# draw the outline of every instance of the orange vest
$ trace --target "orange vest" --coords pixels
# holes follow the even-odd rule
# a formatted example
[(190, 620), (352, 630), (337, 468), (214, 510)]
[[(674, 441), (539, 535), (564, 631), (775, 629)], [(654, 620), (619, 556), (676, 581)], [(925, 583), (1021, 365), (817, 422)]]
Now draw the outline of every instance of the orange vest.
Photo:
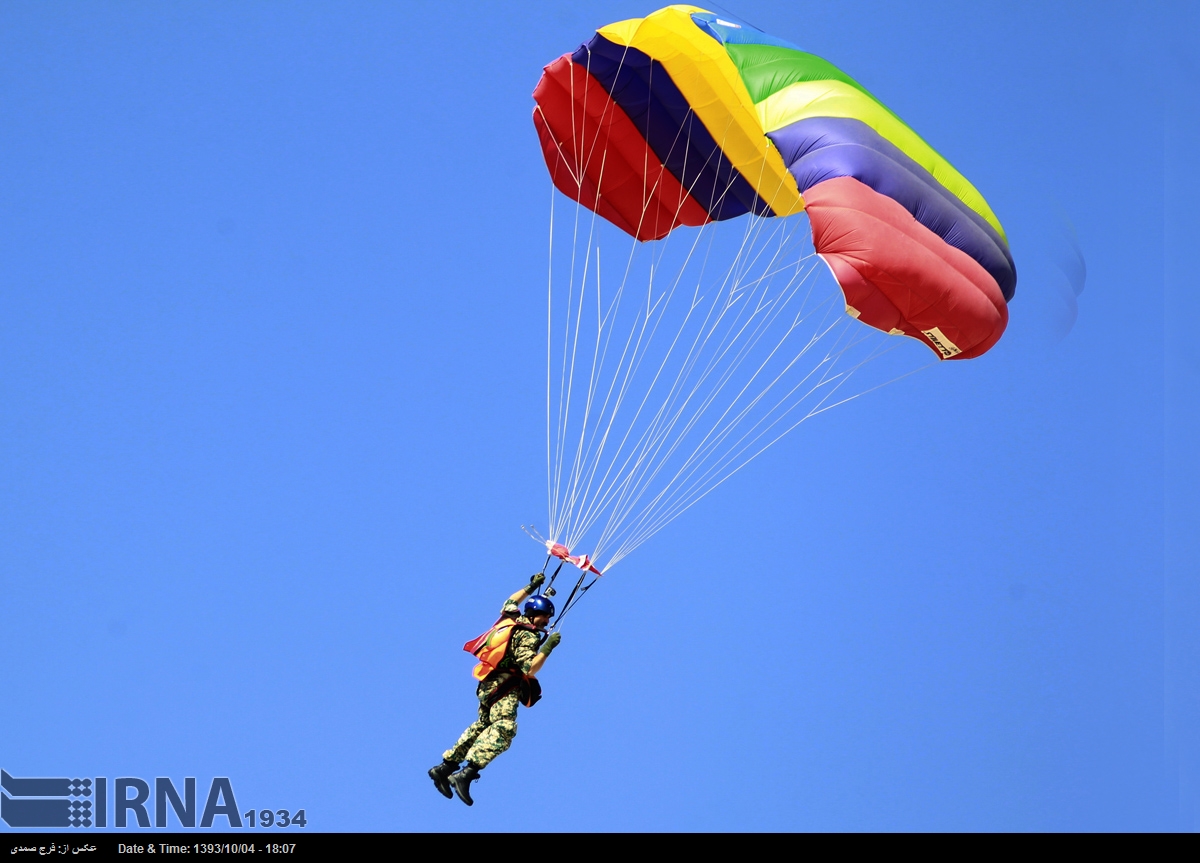
[(480, 660), (473, 670), (474, 677), (481, 681), (498, 668), (506, 655), (513, 633), (516, 629), (535, 630), (530, 626), (518, 623), (515, 619), (508, 617), (501, 617), (487, 632), (464, 644), (464, 651), (471, 653)]

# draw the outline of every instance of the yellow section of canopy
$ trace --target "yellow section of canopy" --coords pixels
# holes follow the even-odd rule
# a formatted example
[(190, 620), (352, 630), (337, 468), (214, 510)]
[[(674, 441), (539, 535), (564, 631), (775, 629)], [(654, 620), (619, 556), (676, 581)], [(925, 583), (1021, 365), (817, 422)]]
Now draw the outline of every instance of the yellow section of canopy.
[(800, 213), (805, 207), (795, 181), (761, 125), (759, 114), (734, 64), (721, 44), (698, 28), (691, 18), (691, 13), (706, 11), (697, 7), (677, 5), (658, 10), (645, 18), (622, 21), (599, 29), (599, 34), (613, 43), (637, 49), (661, 64), (699, 119), (733, 165), (778, 216)]

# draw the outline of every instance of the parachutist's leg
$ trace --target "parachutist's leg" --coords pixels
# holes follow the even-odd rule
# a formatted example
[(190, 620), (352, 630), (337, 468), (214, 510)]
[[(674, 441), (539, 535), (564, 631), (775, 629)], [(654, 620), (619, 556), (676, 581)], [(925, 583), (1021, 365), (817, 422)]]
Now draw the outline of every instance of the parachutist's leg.
[(466, 760), (482, 769), (497, 756), (508, 749), (517, 731), (516, 717), (519, 701), (519, 691), (512, 691), (491, 706), (486, 727), (478, 736), (465, 754)]
[(490, 707), (488, 725), (475, 741), (466, 754), (466, 765), (448, 778), (448, 783), (463, 802), (470, 806), (474, 803), (470, 793), (470, 784), (479, 778), (479, 772), (497, 756), (508, 748), (516, 734), (516, 713), (519, 701), (519, 692), (513, 691), (503, 697)]
[(485, 701), (490, 691), (484, 683), (477, 688), (477, 694), (480, 698), (478, 719), (464, 730), (454, 747), (443, 754), (443, 760), (459, 763), (465, 759), (467, 753), (480, 735), (490, 725), (489, 709)]
[(452, 749), (444, 751), (443, 760), (459, 763), (465, 758), (468, 751), (482, 732), (487, 727), (486, 723), (477, 720), (465, 729)]
[[(497, 686), (484, 683), (479, 687), (480, 703), (480, 718), (468, 731), (478, 726), (482, 727), (465, 753), (466, 763), (462, 769), (448, 777), (447, 783), (465, 804), (473, 805), (470, 789), (471, 783), (479, 778), (479, 771), (509, 747), (516, 732), (516, 713), (519, 702), (519, 690), (513, 690), (489, 706), (488, 701)], [(465, 732), (460, 741), (460, 746), (468, 736)]]

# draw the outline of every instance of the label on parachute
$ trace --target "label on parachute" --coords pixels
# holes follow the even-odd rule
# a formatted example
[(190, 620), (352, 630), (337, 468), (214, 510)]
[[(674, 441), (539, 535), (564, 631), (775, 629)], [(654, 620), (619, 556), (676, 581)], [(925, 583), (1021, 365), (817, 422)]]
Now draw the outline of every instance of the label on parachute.
[(943, 358), (949, 358), (961, 353), (963, 351), (947, 338), (937, 326), (929, 330), (923, 330), (922, 333), (932, 342), (934, 346), (941, 354)]

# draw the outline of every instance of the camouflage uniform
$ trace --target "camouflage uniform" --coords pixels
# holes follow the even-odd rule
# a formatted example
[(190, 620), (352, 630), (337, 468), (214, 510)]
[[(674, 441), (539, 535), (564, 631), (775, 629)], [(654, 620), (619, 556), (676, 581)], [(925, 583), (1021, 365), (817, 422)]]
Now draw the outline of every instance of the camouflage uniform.
[[(491, 697), (503, 682), (501, 672), (513, 669), (526, 674), (538, 652), (541, 640), (537, 632), (521, 629), (514, 629), (506, 653), (497, 670), (478, 684), (479, 718), (464, 730), (455, 746), (443, 754), (444, 761), (460, 762), (466, 760), (482, 768), (509, 747), (517, 731), (516, 717), (520, 696), (520, 688), (514, 688), (489, 706)], [(501, 615), (516, 619), (519, 624), (532, 625), (520, 612), (518, 604), (508, 599), (504, 604)]]

